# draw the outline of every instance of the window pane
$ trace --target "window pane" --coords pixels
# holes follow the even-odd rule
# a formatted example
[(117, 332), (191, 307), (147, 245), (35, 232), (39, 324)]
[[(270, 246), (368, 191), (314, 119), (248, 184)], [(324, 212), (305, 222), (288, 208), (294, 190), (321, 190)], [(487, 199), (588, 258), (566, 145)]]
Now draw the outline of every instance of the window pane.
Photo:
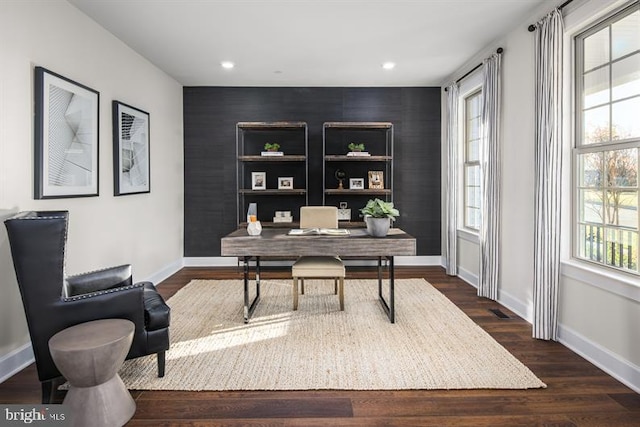
[(609, 76), (609, 67), (604, 67), (587, 73), (584, 77), (584, 108), (588, 108), (610, 102), (610, 94), (609, 87), (610, 89)]
[(580, 257), (592, 260), (599, 262), (603, 262), (604, 246), (604, 227), (596, 225), (582, 224), (578, 228), (578, 253)]
[(596, 190), (580, 190), (579, 195), (579, 221), (584, 222), (599, 223), (603, 223), (603, 192)]
[(481, 203), (480, 184), (480, 165), (465, 165), (465, 226), (474, 229), (479, 229), (481, 216), (480, 207)]
[(640, 95), (640, 52), (613, 64), (612, 66), (613, 88), (612, 96), (614, 100), (630, 97), (636, 95)]
[(638, 225), (637, 196), (637, 191), (621, 190), (607, 190), (607, 205), (606, 212), (607, 224), (630, 228), (637, 230)]
[(479, 145), (480, 141), (481, 140), (477, 139), (476, 140), (472, 140), (468, 142), (467, 160), (470, 162), (477, 162), (479, 159)]
[(640, 97), (636, 97), (631, 99), (619, 102), (613, 104), (612, 108), (613, 132), (612, 136), (614, 140), (621, 139), (636, 138), (640, 137)]
[(466, 221), (465, 225), (466, 227), (478, 230), (480, 226), (480, 210), (476, 208), (467, 207), (466, 212)]
[(638, 148), (632, 148), (634, 149), (614, 150), (606, 153), (606, 185), (609, 187), (638, 187)]
[(465, 181), (467, 186), (480, 186), (480, 169), (479, 165), (466, 165), (466, 174)]
[(477, 187), (467, 187), (466, 190), (466, 196), (467, 206), (469, 207), (473, 207), (477, 208), (478, 207), (479, 197), (478, 190), (480, 189)]
[(603, 186), (602, 174), (603, 168), (603, 153), (599, 152), (600, 153), (588, 153), (578, 156), (579, 186), (584, 187), (596, 187), (598, 188)]
[(607, 27), (584, 39), (584, 70), (587, 71), (603, 64), (609, 61), (609, 28)]
[(583, 116), (583, 130), (584, 136), (583, 140), (585, 144), (590, 144), (608, 142), (610, 141), (609, 126), (609, 105), (584, 111)]
[(640, 11), (636, 11), (612, 25), (612, 37), (613, 59), (615, 59), (640, 49)]
[(606, 243), (605, 254), (605, 263), (614, 266), (625, 269), (633, 270), (637, 270), (638, 246), (638, 233), (632, 231), (607, 228), (605, 234)]
[(479, 94), (472, 96), (469, 100), (469, 111), (468, 113), (470, 118), (480, 117), (480, 98)]

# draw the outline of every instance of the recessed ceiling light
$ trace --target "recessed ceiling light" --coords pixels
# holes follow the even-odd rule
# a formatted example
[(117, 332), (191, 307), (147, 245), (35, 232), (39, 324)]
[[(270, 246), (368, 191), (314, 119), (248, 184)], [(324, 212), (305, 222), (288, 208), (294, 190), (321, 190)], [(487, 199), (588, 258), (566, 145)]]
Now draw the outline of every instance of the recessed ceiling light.
[(221, 66), (226, 69), (230, 69), (234, 68), (234, 63), (230, 61), (223, 61), (222, 63), (221, 61)]
[(382, 64), (383, 69), (388, 70), (390, 70), (394, 68), (396, 64), (393, 62), (386, 62)]

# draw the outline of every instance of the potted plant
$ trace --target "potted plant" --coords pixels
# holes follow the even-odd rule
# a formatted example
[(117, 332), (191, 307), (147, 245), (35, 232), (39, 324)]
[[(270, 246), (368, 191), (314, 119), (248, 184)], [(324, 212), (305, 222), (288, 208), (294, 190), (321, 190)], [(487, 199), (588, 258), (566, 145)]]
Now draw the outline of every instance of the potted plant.
[(365, 149), (365, 145), (362, 143), (357, 144), (353, 142), (351, 142), (348, 146), (349, 150), (353, 152), (363, 152)]
[(280, 144), (276, 142), (277, 143), (265, 143), (264, 147), (265, 151), (276, 152), (279, 150), (280, 146)]
[(364, 208), (359, 210), (364, 217), (365, 222), (367, 226), (367, 230), (369, 234), (375, 237), (382, 237), (386, 236), (391, 224), (399, 215), (398, 209), (394, 208), (394, 204), (391, 202), (386, 202), (377, 198), (368, 201)]

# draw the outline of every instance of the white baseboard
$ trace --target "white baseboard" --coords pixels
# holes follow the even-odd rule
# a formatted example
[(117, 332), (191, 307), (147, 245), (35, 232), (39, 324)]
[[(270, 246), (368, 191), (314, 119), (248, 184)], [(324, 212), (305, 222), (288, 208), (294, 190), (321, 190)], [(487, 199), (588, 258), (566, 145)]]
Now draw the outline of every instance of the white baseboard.
[(640, 367), (624, 359), (598, 344), (591, 341), (585, 337), (566, 326), (559, 325), (559, 342), (586, 359), (618, 380), (638, 393), (640, 393)]
[(472, 286), (476, 288), (478, 287), (478, 276), (459, 266), (458, 267), (458, 277)]
[(183, 260), (183, 267), (231, 267), (238, 266), (238, 257), (184, 257)]
[(0, 384), (25, 368), (35, 361), (31, 343), (29, 342), (1, 357), (0, 360)]
[(513, 312), (526, 321), (531, 324), (533, 320), (532, 308), (510, 294), (502, 290), (499, 290), (498, 302)]
[[(166, 266), (161, 269), (145, 279), (141, 280), (144, 281), (149, 281), (157, 285), (158, 284), (180, 270), (184, 265), (184, 259), (180, 258)], [(134, 277), (135, 281), (140, 281)]]
[(441, 256), (395, 256), (394, 259), (395, 266), (443, 266), (443, 261)]
[[(182, 266), (187, 267), (231, 267), (238, 266), (238, 257), (184, 257)], [(423, 266), (442, 265), (441, 256), (398, 256), (393, 258), (396, 266)], [(376, 261), (370, 260), (345, 260), (346, 266), (376, 265)], [(262, 261), (260, 265), (279, 266), (291, 265), (291, 262), (281, 261)]]

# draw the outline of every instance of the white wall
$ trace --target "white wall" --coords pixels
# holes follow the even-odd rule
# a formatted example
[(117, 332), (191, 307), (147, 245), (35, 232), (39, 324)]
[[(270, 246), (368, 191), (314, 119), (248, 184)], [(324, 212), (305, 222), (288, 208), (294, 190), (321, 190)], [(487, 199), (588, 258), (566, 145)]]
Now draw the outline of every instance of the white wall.
[[(533, 12), (529, 19), (516, 25), (513, 30), (472, 58), (442, 85), (448, 85), (500, 47), (504, 48), (502, 67), (503, 74), (502, 135), (502, 205), (499, 301), (528, 320), (532, 321), (532, 300), (534, 236), (534, 34), (527, 32), (527, 26), (537, 21), (560, 2), (553, 1)], [(559, 341), (640, 392), (640, 336), (637, 331), (640, 323), (640, 280), (613, 274), (593, 274), (586, 265), (571, 260), (569, 252), (570, 228), (568, 220), (571, 214), (570, 160), (571, 135), (569, 131), (566, 138), (563, 198), (563, 238), (564, 256), (560, 288)], [(626, 2), (616, 0), (577, 0), (562, 12), (565, 16), (567, 68), (564, 80), (569, 83), (571, 59), (571, 36), (607, 12)], [(458, 259), (463, 271), (478, 263), (479, 251), (472, 251), (474, 243), (466, 238)], [(566, 87), (565, 127), (571, 130), (570, 87)]]
[[(161, 277), (168, 267), (181, 264), (183, 241), (183, 141), (182, 86), (132, 50), (119, 40), (64, 0), (1, 0), (0, 6), (0, 210), (70, 210), (70, 224), (66, 260), (67, 273), (71, 274), (124, 263), (132, 263), (135, 281)], [(33, 200), (33, 66), (42, 66), (100, 92), (99, 197)], [(150, 113), (151, 193), (114, 197), (113, 189), (111, 100), (118, 100)], [(2, 380), (2, 363), (28, 343), (28, 335), (7, 247), (5, 228), (1, 225), (0, 230), (0, 314), (0, 380)]]

